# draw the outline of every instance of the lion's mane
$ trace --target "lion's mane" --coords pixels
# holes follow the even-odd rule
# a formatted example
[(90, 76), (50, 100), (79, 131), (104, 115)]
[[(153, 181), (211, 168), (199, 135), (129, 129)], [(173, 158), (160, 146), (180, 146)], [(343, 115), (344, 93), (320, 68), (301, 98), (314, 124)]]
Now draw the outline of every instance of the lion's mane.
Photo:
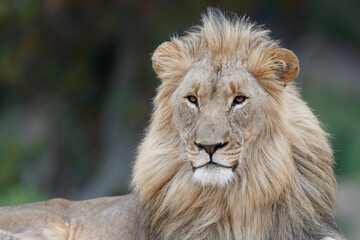
[[(234, 17), (230, 19), (215, 11), (209, 11), (202, 19), (202, 25), (195, 28), (184, 36), (172, 38), (174, 49), (167, 49), (167, 55), (156, 51), (152, 60), (165, 70), (158, 75), (162, 80), (154, 102), (155, 106), (150, 126), (140, 147), (133, 174), (132, 185), (141, 207), (146, 214), (145, 223), (153, 239), (300, 239), (319, 239), (325, 236), (338, 237), (335, 233), (329, 235), (330, 230), (336, 227), (332, 218), (336, 185), (333, 170), (333, 155), (327, 137), (318, 120), (300, 97), (296, 86), (291, 83), (285, 87), (278, 83), (279, 72), (286, 67), (283, 62), (275, 61), (270, 51), (278, 47), (278, 42), (271, 40), (268, 31), (255, 27), (245, 19), (241, 19)], [(181, 140), (173, 122), (173, 111), (170, 99), (177, 86), (192, 64), (205, 51), (218, 58), (236, 54), (243, 57), (239, 59), (260, 84), (272, 97), (268, 107), (268, 117), (263, 131), (247, 140), (251, 143), (242, 156), (242, 162), (237, 172), (237, 179), (226, 187), (202, 186), (193, 182), (191, 169)], [(163, 62), (169, 65), (162, 66)]]

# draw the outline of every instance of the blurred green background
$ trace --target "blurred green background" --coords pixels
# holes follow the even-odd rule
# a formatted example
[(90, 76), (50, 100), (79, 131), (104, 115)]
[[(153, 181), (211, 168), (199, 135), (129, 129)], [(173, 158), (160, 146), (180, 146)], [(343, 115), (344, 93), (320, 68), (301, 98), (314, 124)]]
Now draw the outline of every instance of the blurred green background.
[(93, 0), (0, 0), (0, 206), (57, 197), (80, 199), (126, 193), (136, 146), (148, 121), (155, 89), (159, 82), (151, 68), (150, 56), (157, 46), (174, 34), (181, 35), (188, 27), (199, 23), (200, 15), (209, 5), (246, 16), (272, 30), (272, 37), (282, 40), (282, 45), (294, 51), (300, 59), (301, 73), (296, 81), (301, 88), (304, 97), (331, 135), (336, 157), (336, 172), (339, 182), (337, 218), (349, 239), (360, 239), (360, 51), (360, 0), (338, 0), (296, 1), (282, 0), (212, 1), (188, 0), (184, 1), (166, 0), (107, 1)]

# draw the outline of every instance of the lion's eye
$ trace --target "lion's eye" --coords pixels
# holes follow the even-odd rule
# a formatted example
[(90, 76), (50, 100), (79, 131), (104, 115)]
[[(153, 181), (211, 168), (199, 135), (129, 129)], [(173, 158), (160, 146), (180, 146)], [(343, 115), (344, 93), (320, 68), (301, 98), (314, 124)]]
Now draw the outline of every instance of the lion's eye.
[(197, 105), (198, 105), (198, 99), (194, 96), (187, 96), (187, 100), (191, 103)]
[(236, 96), (234, 99), (232, 104), (233, 106), (241, 104), (245, 102), (246, 98), (247, 97), (243, 96), (239, 95), (240, 96)]

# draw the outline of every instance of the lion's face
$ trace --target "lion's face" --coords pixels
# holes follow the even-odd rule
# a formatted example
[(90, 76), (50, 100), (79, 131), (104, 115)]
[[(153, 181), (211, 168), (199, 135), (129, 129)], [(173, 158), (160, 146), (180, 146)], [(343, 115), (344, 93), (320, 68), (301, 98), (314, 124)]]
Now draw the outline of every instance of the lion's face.
[(267, 94), (252, 75), (238, 62), (234, 60), (223, 61), (221, 66), (214, 64), (213, 60), (205, 58), (195, 64), (186, 74), (172, 97), (172, 103), (174, 107), (173, 120), (182, 140), (185, 144), (189, 162), (193, 169), (193, 180), (204, 185), (224, 185), (235, 179), (237, 170), (241, 165), (242, 155), (250, 139), (261, 131), (266, 111)]

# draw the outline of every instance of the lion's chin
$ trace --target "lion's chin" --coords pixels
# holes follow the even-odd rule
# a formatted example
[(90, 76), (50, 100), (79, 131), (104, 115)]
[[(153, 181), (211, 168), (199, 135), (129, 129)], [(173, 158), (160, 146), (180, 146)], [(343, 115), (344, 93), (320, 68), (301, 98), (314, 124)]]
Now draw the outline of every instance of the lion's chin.
[(203, 186), (209, 186), (207, 185), (216, 186), (220, 186), (222, 187), (233, 181), (235, 177), (235, 175), (234, 171), (230, 168), (226, 168), (214, 165), (206, 165), (206, 166), (196, 169), (193, 174), (193, 179), (194, 181), (199, 183)]

